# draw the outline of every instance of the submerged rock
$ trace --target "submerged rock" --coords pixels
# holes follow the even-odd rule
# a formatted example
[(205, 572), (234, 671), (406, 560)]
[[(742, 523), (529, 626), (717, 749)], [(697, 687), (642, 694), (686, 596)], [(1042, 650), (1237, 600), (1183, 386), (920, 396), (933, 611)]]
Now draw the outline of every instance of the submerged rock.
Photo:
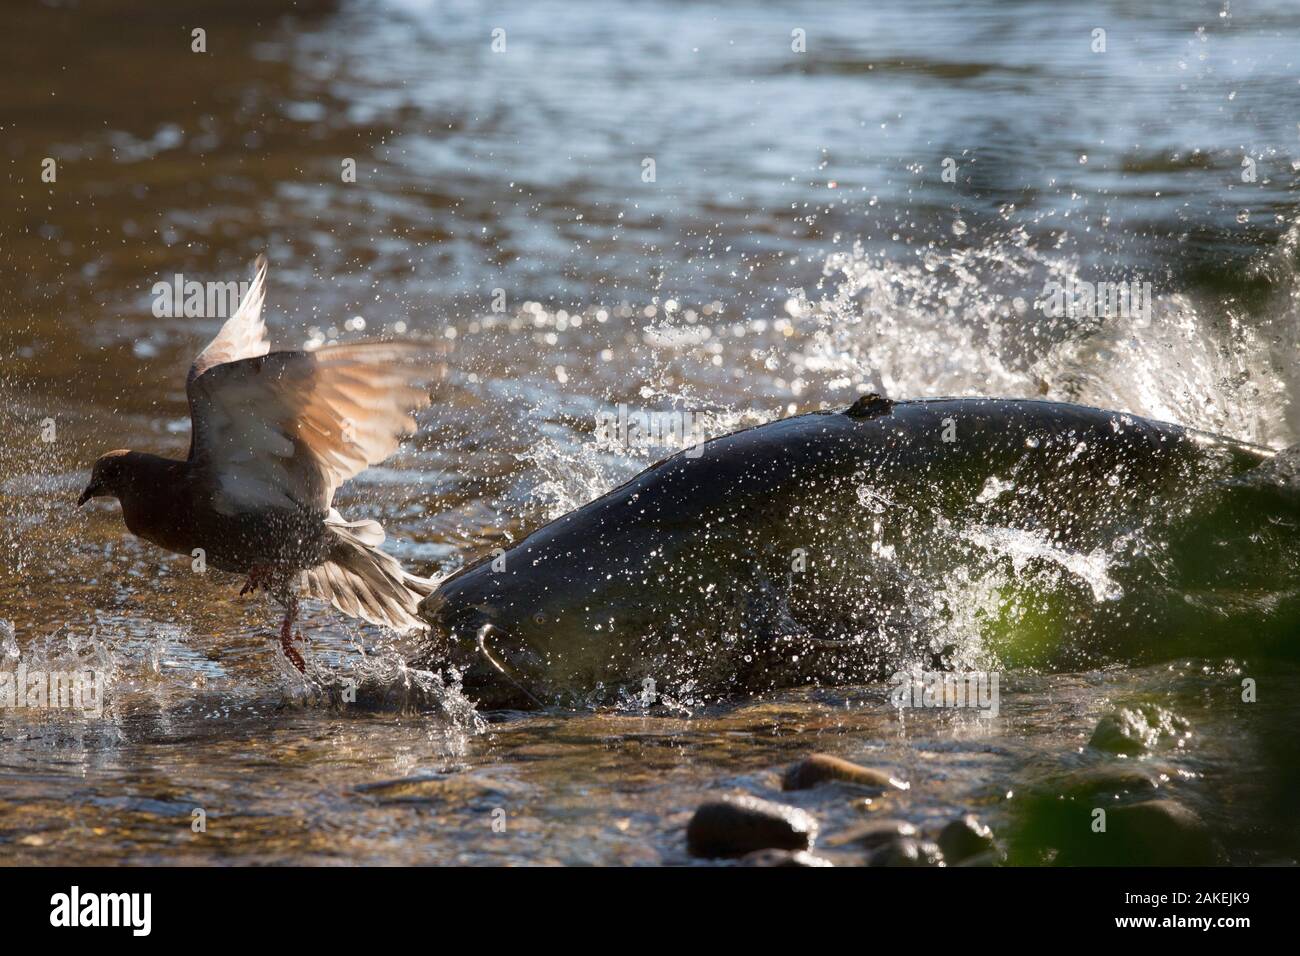
[(932, 867), (944, 865), (943, 855), (938, 845), (932, 842), (904, 838), (887, 842), (872, 854), (869, 865), (875, 867)]
[(995, 848), (991, 829), (979, 821), (975, 816), (968, 814), (947, 824), (939, 835), (938, 843), (945, 859), (950, 863), (957, 863), (979, 855), (992, 852)]
[(708, 802), (698, 807), (687, 828), (688, 849), (693, 855), (703, 857), (735, 857), (763, 849), (808, 850), (814, 845), (818, 826), (816, 820), (804, 810), (750, 796), (737, 796)]
[(1018, 865), (1053, 864), (1067, 866), (1148, 866), (1211, 865), (1218, 862), (1218, 848), (1198, 814), (1177, 800), (1167, 797), (1133, 800), (1131, 795), (1119, 798), (1104, 792), (1076, 792), (1063, 795), (1039, 794), (1025, 804), (1009, 841), (1011, 864)]
[(789, 791), (807, 789), (828, 781), (836, 781), (880, 789), (898, 788), (904, 789), (905, 785), (881, 771), (865, 767), (844, 759), (830, 755), (817, 753), (812, 755), (789, 768), (783, 777), (782, 784), (784, 790)]
[(837, 846), (856, 844), (869, 849), (877, 848), (883, 844), (898, 840), (917, 836), (918, 831), (915, 826), (905, 821), (896, 819), (879, 819), (861, 824), (839, 834), (826, 842), (830, 845)]
[(477, 772), (429, 774), (362, 784), (354, 788), (355, 793), (382, 804), (409, 803), (468, 803), (489, 797), (518, 796), (528, 792), (530, 788), (513, 780), (490, 777)]
[(741, 859), (740, 865), (752, 867), (792, 867), (805, 868), (834, 866), (831, 862), (806, 851), (795, 851), (775, 849), (766, 849), (749, 853)]
[(1142, 704), (1131, 707), (1122, 707), (1102, 718), (1089, 741), (1091, 747), (1112, 753), (1136, 756), (1149, 752), (1164, 742), (1181, 745), (1191, 733), (1190, 723), (1166, 708), (1153, 704)]
[(1116, 844), (1115, 854), (1136, 863), (1159, 866), (1186, 866), (1209, 865), (1216, 862), (1216, 853), (1210, 834), (1199, 816), (1191, 809), (1171, 799), (1159, 799), (1118, 807), (1109, 811), (1106, 833), (1097, 835)]
[(1097, 801), (1095, 805), (1101, 806), (1105, 800), (1126, 799), (1134, 797), (1143, 798), (1153, 795), (1160, 789), (1162, 768), (1148, 764), (1118, 763), (1082, 768), (1058, 777), (1046, 790), (1054, 797), (1063, 795), (1067, 799), (1076, 799)]

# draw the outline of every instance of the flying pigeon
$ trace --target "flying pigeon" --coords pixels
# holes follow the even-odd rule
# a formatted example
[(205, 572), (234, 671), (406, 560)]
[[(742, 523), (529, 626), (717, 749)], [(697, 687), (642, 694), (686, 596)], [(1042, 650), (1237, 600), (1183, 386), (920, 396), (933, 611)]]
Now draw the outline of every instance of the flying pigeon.
[(262, 315), (267, 269), (266, 259), (259, 256), (253, 283), (235, 312), (189, 368), (186, 387), (191, 418), (190, 453), (181, 461), (132, 450), (112, 450), (98, 459), (78, 505), (97, 497), (117, 497), (129, 532), (169, 551), (202, 558), (208, 566), (248, 576), (241, 595), (263, 587), (285, 611), (279, 635), (284, 654), (300, 672), (306, 667), (292, 637), (300, 589), (347, 614), (403, 633), (427, 626), (415, 615), (419, 601), (433, 591), (436, 582), (406, 572), (395, 558), (379, 549), (386, 532), (373, 520), (347, 521), (331, 504), (338, 485), (393, 454), (403, 435), (415, 432), (414, 411), (429, 404), (429, 392), (420, 386), (434, 376), (429, 347), (413, 341), (370, 342), (324, 346), (313, 351), (271, 351)]

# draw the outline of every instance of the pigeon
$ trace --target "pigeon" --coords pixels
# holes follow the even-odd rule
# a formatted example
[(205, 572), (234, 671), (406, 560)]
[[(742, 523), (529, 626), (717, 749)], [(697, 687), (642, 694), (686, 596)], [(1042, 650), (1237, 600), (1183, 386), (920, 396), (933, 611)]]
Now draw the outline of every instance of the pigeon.
[(98, 458), (78, 506), (93, 498), (117, 498), (128, 531), (168, 551), (202, 559), (204, 565), (247, 576), (241, 595), (263, 588), (284, 610), (279, 639), (285, 656), (302, 673), (306, 666), (292, 635), (301, 590), (346, 614), (403, 633), (427, 628), (416, 613), (419, 600), (433, 592), (436, 580), (407, 573), (393, 556), (379, 549), (386, 532), (376, 520), (347, 521), (331, 503), (338, 485), (391, 455), (416, 427), (414, 412), (430, 402), (425, 384), (436, 374), (429, 346), (409, 340), (328, 345), (309, 351), (272, 351), (262, 316), (268, 263), (259, 255), (255, 278), (235, 312), (193, 363), (185, 382), (191, 419), (189, 455), (179, 460), (131, 450), (113, 450)]

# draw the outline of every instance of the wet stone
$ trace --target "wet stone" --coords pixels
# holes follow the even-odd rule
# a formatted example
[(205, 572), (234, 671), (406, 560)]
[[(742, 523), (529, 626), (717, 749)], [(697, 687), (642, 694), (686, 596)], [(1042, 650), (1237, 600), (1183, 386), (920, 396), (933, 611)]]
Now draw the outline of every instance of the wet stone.
[(936, 843), (925, 841), (920, 841), (909, 838), (903, 838), (886, 843), (872, 854), (869, 865), (875, 867), (932, 867), (944, 865), (942, 852)]
[(1097, 799), (1150, 795), (1159, 789), (1160, 783), (1156, 768), (1130, 764), (1126, 766), (1113, 764), (1081, 769), (1060, 777), (1052, 790), (1074, 798)]
[(968, 814), (958, 819), (952, 821), (944, 827), (939, 836), (938, 843), (944, 857), (950, 864), (959, 862), (995, 850), (992, 830), (979, 821), (975, 816)]
[(1122, 707), (1102, 718), (1089, 741), (1091, 747), (1107, 752), (1135, 756), (1147, 753), (1163, 743), (1182, 744), (1191, 734), (1190, 723), (1166, 708), (1153, 704), (1142, 704), (1131, 707)]
[(859, 765), (841, 758), (825, 754), (814, 754), (789, 768), (783, 776), (782, 785), (784, 790), (789, 791), (807, 789), (829, 781), (836, 781), (879, 789), (899, 788), (900, 784), (884, 772)]
[(1220, 861), (1218, 847), (1198, 815), (1178, 800), (1165, 796), (1134, 801), (1133, 796), (1065, 796), (1046, 793), (1027, 802), (1007, 839), (1011, 865), (1122, 866), (1212, 865)]
[(764, 849), (747, 854), (740, 860), (740, 865), (751, 867), (788, 867), (805, 868), (834, 866), (831, 862), (806, 851), (795, 851), (775, 849)]
[(1173, 799), (1159, 799), (1113, 808), (1108, 813), (1106, 836), (1121, 848), (1124, 861), (1159, 866), (1176, 865), (1193, 866), (1217, 863), (1213, 842), (1204, 824), (1194, 811)]
[(815, 819), (803, 810), (749, 796), (738, 796), (708, 802), (698, 807), (687, 828), (687, 841), (689, 852), (698, 857), (735, 857), (763, 849), (808, 850), (814, 845), (818, 826)]

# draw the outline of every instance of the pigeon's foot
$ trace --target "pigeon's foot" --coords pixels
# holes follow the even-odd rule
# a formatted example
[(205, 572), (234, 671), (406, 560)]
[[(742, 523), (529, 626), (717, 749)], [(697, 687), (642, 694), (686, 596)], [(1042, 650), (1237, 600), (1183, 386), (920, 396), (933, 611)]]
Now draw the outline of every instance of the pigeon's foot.
[(248, 579), (240, 591), (241, 596), (254, 592), (260, 587), (265, 589), (269, 588), (272, 582), (272, 568), (268, 565), (254, 565), (249, 572)]
[[(301, 673), (305, 673), (305, 661), (294, 645), (294, 637), (292, 629), (296, 617), (297, 607), (296, 599), (291, 598), (288, 603), (286, 614), (280, 629), (280, 641), (283, 652), (288, 659)], [(297, 639), (302, 642), (302, 637), (299, 632)]]
[[(288, 659), (299, 672), (305, 673), (305, 660), (299, 652), (293, 645), (293, 639), (286, 633), (282, 633), (280, 639), (283, 652)], [(298, 633), (297, 640), (302, 641), (302, 636)]]

